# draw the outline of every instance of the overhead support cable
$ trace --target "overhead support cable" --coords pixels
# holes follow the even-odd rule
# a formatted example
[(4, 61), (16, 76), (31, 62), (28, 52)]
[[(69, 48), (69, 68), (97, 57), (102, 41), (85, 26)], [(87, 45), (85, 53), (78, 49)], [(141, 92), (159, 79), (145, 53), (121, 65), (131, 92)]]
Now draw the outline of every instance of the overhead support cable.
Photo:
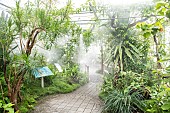
[[(90, 2), (89, 3), (90, 9), (92, 10), (96, 19), (94, 20), (97, 21), (98, 19), (98, 17), (96, 11)], [(95, 25), (94, 23), (90, 31), (93, 31), (95, 27)]]
[(78, 13), (76, 12), (71, 14), (89, 14), (94, 12), (92, 11), (83, 11), (79, 12)]
[[(162, 17), (164, 16), (156, 15), (152, 15), (150, 16), (146, 16), (132, 17), (127, 17), (129, 18), (125, 17), (126, 18), (122, 17), (116, 17), (113, 19), (133, 19), (140, 18), (144, 18), (144, 20), (148, 20), (145, 18), (156, 17)], [(95, 19), (91, 20), (74, 20), (70, 22), (74, 22), (87, 21), (91, 21), (104, 20), (112, 20), (112, 18), (99, 18), (97, 19), (93, 20)]]
[(81, 25), (92, 24), (97, 24), (95, 23), (75, 23)]
[(13, 8), (2, 3), (0, 3), (0, 5), (1, 5), (9, 9), (11, 9)]

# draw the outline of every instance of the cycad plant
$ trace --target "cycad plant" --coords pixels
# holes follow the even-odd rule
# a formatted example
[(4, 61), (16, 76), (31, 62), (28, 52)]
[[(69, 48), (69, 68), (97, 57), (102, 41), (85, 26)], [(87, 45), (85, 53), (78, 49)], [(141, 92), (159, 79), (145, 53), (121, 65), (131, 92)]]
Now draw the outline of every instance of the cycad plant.
[(130, 34), (129, 28), (125, 27), (117, 27), (119, 28), (112, 29), (110, 32), (111, 34), (107, 41), (108, 42), (107, 47), (108, 52), (110, 56), (109, 55), (107, 61), (109, 62), (113, 62), (116, 67), (117, 65), (122, 72), (124, 68), (125, 58), (127, 61), (127, 59), (133, 62), (134, 62), (134, 59), (139, 59), (140, 52), (139, 51), (136, 45), (137, 45), (137, 40), (134, 39), (134, 37), (132, 37), (131, 32)]

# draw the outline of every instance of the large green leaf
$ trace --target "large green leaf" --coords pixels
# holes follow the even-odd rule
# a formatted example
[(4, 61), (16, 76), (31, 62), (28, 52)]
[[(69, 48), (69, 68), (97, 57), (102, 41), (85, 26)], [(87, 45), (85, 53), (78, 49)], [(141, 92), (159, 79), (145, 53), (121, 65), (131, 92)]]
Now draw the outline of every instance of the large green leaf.
[(164, 104), (160, 107), (164, 110), (170, 110), (170, 102)]
[(7, 108), (5, 110), (9, 112), (7, 113), (14, 113), (14, 108)]
[(146, 32), (142, 35), (146, 38), (148, 38), (152, 35), (151, 34), (150, 32)]
[(140, 54), (140, 52), (135, 46), (130, 43), (129, 44), (132, 48), (137, 54)]
[(157, 3), (155, 7), (157, 10), (161, 8), (164, 4), (162, 3)]
[(114, 51), (114, 55), (113, 55), (115, 58), (117, 51), (118, 53), (118, 47), (116, 46)]
[(119, 57), (118, 55), (114, 61), (116, 67), (118, 65)]
[(129, 58), (133, 61), (134, 61), (132, 56), (128, 48), (124, 47), (125, 51), (125, 52)]
[(3, 104), (1, 103), (0, 103), (0, 107), (1, 109)]
[(139, 59), (139, 63), (140, 62), (140, 58), (139, 54), (132, 50), (130, 50), (133, 55), (138, 59)]

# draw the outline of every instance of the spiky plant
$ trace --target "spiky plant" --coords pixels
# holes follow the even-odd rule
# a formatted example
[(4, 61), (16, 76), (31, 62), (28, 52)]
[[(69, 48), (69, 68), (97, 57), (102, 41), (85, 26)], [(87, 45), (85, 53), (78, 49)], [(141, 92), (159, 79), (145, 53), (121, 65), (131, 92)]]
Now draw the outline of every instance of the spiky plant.
[(141, 99), (142, 101), (142, 97), (143, 99), (142, 95), (137, 92), (135, 92), (131, 94), (129, 90), (117, 90), (115, 89), (114, 91), (110, 92), (110, 93), (105, 99), (105, 101), (104, 112), (109, 113), (126, 113), (141, 112), (145, 109), (143, 109), (144, 107), (144, 103), (142, 103)]

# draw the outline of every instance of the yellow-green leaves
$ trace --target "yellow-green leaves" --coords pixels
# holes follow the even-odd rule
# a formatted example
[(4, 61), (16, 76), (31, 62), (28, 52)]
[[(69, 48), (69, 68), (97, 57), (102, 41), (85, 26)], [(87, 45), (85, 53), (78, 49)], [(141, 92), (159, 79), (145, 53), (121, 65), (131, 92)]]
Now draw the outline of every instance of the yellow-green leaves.
[(6, 111), (9, 113), (14, 113), (14, 108), (11, 107), (15, 104), (10, 103), (6, 104), (3, 100), (0, 100), (0, 108), (3, 108), (5, 112)]
[(89, 30), (85, 30), (87, 31), (83, 32), (83, 40), (86, 47), (89, 47), (91, 43), (93, 40), (93, 36), (91, 31)]
[(165, 16), (170, 19), (170, 4), (168, 2), (160, 1), (162, 2), (158, 2), (155, 7), (156, 10), (159, 15), (164, 16)]
[(141, 29), (144, 37), (147, 38), (149, 38), (151, 35), (151, 30), (152, 32), (151, 27), (152, 25), (151, 24), (147, 24), (144, 22), (140, 23), (139, 22), (136, 26), (136, 28)]
[(155, 8), (157, 11), (157, 13), (163, 16), (164, 16), (166, 12), (168, 7), (169, 7), (169, 3), (162, 1), (160, 2), (158, 2), (155, 7)]
[(144, 22), (140, 23), (137, 24), (136, 27), (137, 28), (142, 30), (142, 33), (145, 38), (148, 38), (152, 36), (152, 35), (156, 35), (158, 32), (162, 32), (163, 31), (163, 27), (161, 21), (162, 20), (155, 22), (157, 23), (152, 24), (148, 24)]
[(161, 8), (167, 4), (166, 2), (162, 1), (160, 2), (158, 2), (155, 7), (156, 9), (157, 10)]

